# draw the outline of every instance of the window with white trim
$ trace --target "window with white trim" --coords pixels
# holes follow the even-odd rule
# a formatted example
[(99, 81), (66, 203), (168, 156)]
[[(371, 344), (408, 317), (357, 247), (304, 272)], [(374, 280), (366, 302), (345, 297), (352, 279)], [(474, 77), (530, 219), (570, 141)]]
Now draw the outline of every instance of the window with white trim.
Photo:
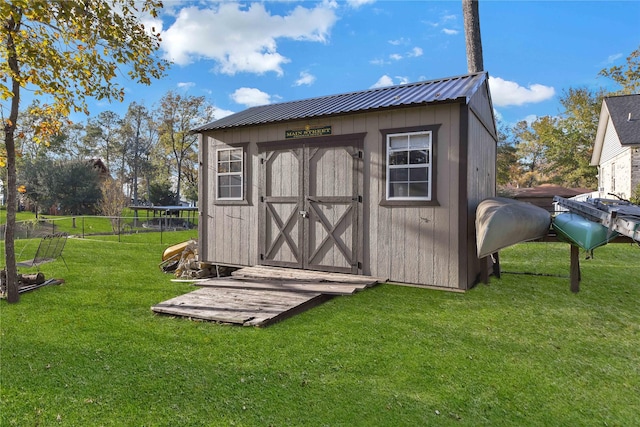
[(386, 146), (387, 150), (386, 173), (386, 200), (427, 201), (432, 200), (432, 131), (387, 134)]
[(216, 200), (243, 200), (244, 176), (244, 161), (243, 148), (226, 148), (224, 149), (218, 149), (216, 153)]

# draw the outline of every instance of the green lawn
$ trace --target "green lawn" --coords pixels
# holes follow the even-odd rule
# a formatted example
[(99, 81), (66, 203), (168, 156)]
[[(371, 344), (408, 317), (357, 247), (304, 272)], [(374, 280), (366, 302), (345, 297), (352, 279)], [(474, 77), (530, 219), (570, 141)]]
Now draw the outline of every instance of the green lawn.
[[(18, 226), (15, 233), (17, 239), (37, 237), (47, 234), (60, 232), (83, 237), (95, 235), (115, 234), (119, 229), (121, 235), (159, 231), (162, 223), (163, 231), (173, 231), (177, 226), (181, 229), (186, 222), (190, 223), (193, 231), (197, 229), (197, 215), (181, 212), (179, 218), (173, 216), (168, 220), (160, 220), (160, 213), (156, 219), (152, 214), (140, 211), (136, 218), (130, 209), (125, 209), (122, 217), (111, 217), (84, 215), (72, 216), (58, 216), (39, 214), (37, 218), (33, 212), (17, 212), (16, 219)], [(6, 224), (6, 210), (2, 209), (0, 213), (0, 225)]]
[(563, 244), (535, 243), (518, 245), (502, 252), (501, 260), (504, 271), (552, 274), (563, 277), (504, 273), (503, 278), (461, 294), (384, 284), (349, 297), (338, 297), (318, 307), (262, 330), (153, 315), (151, 305), (194, 289), (190, 284), (174, 283), (156, 267), (165, 246), (192, 237), (192, 233), (165, 234), (165, 245), (149, 234), (127, 242), (69, 239), (64, 254), (70, 270), (60, 261), (41, 267), (48, 277), (63, 277), (67, 283), (24, 294), (15, 306), (0, 301), (1, 426), (361, 426), (482, 425), (637, 426), (640, 401), (640, 248), (624, 244), (610, 245), (596, 250), (594, 260), (581, 259), (583, 280), (579, 294), (569, 292), (569, 247)]

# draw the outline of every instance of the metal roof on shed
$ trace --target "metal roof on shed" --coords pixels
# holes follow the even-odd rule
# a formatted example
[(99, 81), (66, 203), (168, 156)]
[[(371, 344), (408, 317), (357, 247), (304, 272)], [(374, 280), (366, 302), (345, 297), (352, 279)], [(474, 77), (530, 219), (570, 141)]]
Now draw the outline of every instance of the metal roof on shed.
[(447, 78), (393, 86), (348, 93), (254, 107), (239, 112), (196, 128), (192, 132), (199, 132), (303, 119), (385, 109), (444, 102), (461, 102), (468, 103), (470, 98), (488, 78), (486, 72), (477, 73)]

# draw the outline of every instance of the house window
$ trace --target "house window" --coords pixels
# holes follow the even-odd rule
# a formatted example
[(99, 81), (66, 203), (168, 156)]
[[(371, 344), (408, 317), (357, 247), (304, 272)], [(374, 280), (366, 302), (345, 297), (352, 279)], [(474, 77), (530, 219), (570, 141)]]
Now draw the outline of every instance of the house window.
[(421, 131), (423, 132), (391, 133), (386, 135), (386, 201), (431, 201), (433, 184), (432, 131)]
[(216, 153), (217, 155), (216, 166), (216, 180), (217, 200), (226, 201), (224, 200), (232, 201), (243, 200), (244, 196), (244, 155), (243, 148), (230, 148), (226, 149), (218, 149)]

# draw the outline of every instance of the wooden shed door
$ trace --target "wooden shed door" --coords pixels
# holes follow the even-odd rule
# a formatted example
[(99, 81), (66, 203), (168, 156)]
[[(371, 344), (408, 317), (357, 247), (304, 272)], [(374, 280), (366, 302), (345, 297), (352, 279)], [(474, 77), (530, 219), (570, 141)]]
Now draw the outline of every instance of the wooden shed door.
[(360, 227), (362, 213), (360, 167), (362, 154), (356, 146), (336, 146), (325, 144), (306, 144), (290, 148), (264, 151), (261, 156), (262, 169), (261, 192), (261, 237), (261, 264), (268, 265), (327, 271), (357, 273), (360, 267), (358, 260), (361, 238)]

